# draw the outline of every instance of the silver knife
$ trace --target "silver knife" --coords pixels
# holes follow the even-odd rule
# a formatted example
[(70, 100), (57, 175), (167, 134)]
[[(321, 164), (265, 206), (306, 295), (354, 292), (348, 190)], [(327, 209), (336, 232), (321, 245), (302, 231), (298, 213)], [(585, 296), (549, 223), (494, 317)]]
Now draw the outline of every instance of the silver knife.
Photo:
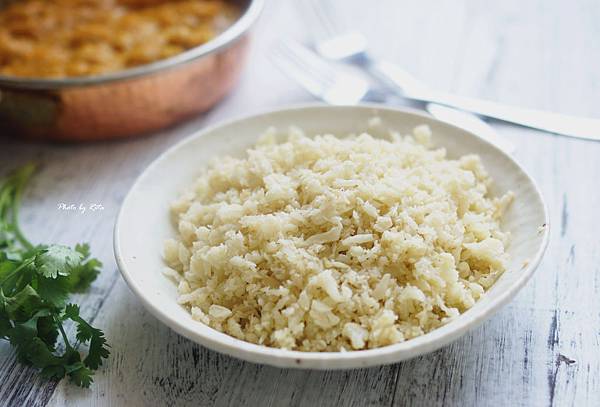
[(498, 135), (496, 131), (488, 124), (476, 116), (459, 110), (442, 105), (432, 103), (428, 103), (425, 108), (431, 115), (440, 120), (464, 129), (481, 137), (489, 141), (508, 154), (514, 154), (516, 150), (516, 145), (506, 138)]

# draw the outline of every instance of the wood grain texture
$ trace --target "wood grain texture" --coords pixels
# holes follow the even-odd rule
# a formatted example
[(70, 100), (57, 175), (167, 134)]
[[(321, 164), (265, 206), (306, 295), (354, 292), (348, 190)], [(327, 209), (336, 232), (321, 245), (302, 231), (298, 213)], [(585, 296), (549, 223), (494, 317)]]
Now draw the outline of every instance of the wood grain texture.
[[(104, 406), (240, 406), (312, 406), (319, 405), (376, 406), (506, 405), (521, 406), (600, 405), (600, 216), (596, 215), (600, 204), (600, 143), (570, 140), (493, 121), (495, 129), (518, 145), (516, 156), (540, 186), (550, 209), (552, 235), (548, 251), (535, 277), (510, 305), (477, 329), (444, 349), (413, 360), (379, 368), (331, 372), (277, 369), (245, 363), (207, 350), (177, 335), (148, 314), (120, 278), (112, 255), (112, 229), (119, 205), (137, 175), (159, 153), (194, 130), (223, 119), (312, 99), (273, 68), (266, 54), (275, 41), (287, 37), (302, 37), (308, 28), (291, 1), (270, 1), (258, 29), (253, 54), (240, 86), (225, 102), (205, 115), (175, 128), (135, 140), (84, 145), (25, 144), (8, 138), (0, 141), (0, 170), (4, 172), (31, 159), (44, 165), (25, 197), (24, 228), (34, 241), (89, 242), (106, 267), (89, 294), (76, 299), (83, 305), (82, 312), (105, 330), (112, 347), (112, 356), (98, 372), (92, 390), (81, 390), (64, 381), (56, 383), (41, 382), (33, 371), (18, 365), (8, 344), (0, 343), (0, 405)], [(489, 2), (454, 0), (412, 2), (387, 0), (375, 2), (335, 0), (340, 21), (367, 33), (374, 52), (398, 63), (423, 80), (444, 90), (523, 106), (600, 117), (600, 2), (547, 0)], [(60, 203), (102, 203), (104, 211), (82, 214), (59, 211), (56, 206)]]

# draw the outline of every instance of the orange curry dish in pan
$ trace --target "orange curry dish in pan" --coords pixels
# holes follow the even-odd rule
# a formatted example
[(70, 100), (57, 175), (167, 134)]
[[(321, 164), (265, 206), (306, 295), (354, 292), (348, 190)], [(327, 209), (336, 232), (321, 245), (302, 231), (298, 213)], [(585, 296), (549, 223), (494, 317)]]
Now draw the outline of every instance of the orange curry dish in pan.
[(149, 63), (170, 57), (207, 42), (230, 26), (240, 13), (236, 7), (222, 0), (22, 0), (11, 3), (0, 10), (0, 75), (34, 78), (59, 78), (98, 75), (117, 71)]

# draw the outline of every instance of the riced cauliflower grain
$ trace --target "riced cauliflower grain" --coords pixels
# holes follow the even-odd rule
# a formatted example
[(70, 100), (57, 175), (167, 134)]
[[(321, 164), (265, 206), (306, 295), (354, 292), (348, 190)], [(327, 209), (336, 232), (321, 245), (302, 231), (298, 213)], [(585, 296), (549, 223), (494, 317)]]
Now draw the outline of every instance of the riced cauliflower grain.
[(277, 144), (275, 130), (271, 128), (245, 158), (219, 158), (171, 208), (179, 231), (177, 238), (165, 241), (164, 258), (170, 269), (164, 273), (178, 283), (179, 302), (189, 309), (193, 319), (240, 339), (267, 346), (304, 351), (338, 351), (374, 348), (408, 340), (442, 326), (472, 306), (506, 269), (508, 234), (500, 228), (500, 218), (512, 199), (512, 192), (494, 199), (487, 193), (491, 180), (476, 154), (448, 160), (444, 148), (432, 148), (431, 129), (419, 125), (409, 137), (392, 132), (387, 140), (364, 134), (339, 138), (329, 135), (306, 137), (299, 128), (290, 129), (287, 141)]

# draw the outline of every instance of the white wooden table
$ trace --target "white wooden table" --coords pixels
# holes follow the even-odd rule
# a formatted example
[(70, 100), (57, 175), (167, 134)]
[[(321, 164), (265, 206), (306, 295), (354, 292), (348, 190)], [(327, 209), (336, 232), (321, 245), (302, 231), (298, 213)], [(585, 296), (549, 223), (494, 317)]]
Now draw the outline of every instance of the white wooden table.
[[(517, 158), (537, 180), (548, 203), (551, 216), (552, 237), (545, 259), (532, 280), (512, 303), (479, 328), (442, 350), (404, 363), (362, 370), (327, 372), (278, 369), (250, 364), (207, 350), (175, 334), (147, 313), (119, 276), (112, 252), (112, 229), (119, 206), (130, 185), (147, 164), (169, 146), (199, 128), (233, 116), (311, 99), (272, 67), (266, 55), (270, 45), (279, 38), (301, 35), (306, 29), (290, 0), (270, 2), (259, 26), (252, 58), (239, 87), (227, 100), (207, 114), (175, 128), (136, 140), (82, 145), (29, 144), (0, 138), (0, 169), (1, 173), (33, 159), (44, 166), (27, 192), (23, 214), (24, 228), (33, 241), (72, 244), (86, 240), (106, 266), (89, 294), (75, 299), (83, 305), (83, 313), (105, 331), (112, 346), (112, 356), (96, 375), (92, 390), (81, 390), (64, 381), (57, 383), (40, 380), (35, 371), (17, 364), (10, 346), (0, 342), (0, 404), (8, 406), (75, 405), (122, 405), (131, 406), (176, 405), (260, 406), (367, 405), (516, 405), (600, 405), (600, 143), (569, 140), (495, 122), (496, 131), (518, 144)], [(340, 18), (367, 33), (376, 53), (388, 57), (436, 87), (466, 95), (483, 97), (508, 103), (581, 115), (600, 117), (600, 2), (593, 0), (543, 0), (488, 2), (472, 0), (351, 2), (338, 0)], [(81, 214), (58, 210), (59, 203), (103, 204), (105, 210)]]

